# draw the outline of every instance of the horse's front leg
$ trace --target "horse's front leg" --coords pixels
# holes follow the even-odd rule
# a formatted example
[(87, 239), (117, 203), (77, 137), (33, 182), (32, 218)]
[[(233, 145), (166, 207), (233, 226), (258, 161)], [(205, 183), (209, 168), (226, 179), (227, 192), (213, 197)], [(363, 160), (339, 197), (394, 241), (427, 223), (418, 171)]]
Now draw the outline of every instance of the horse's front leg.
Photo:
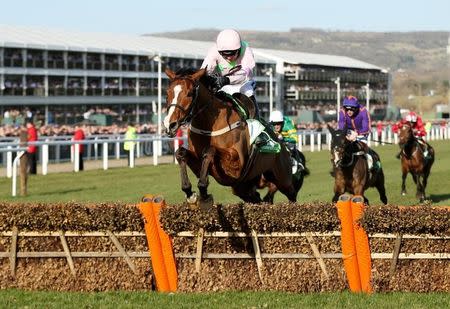
[[(344, 194), (345, 192), (345, 185), (341, 179), (341, 181), (335, 180), (334, 191), (334, 195), (332, 199), (332, 202), (335, 203), (338, 201), (340, 195)], [(336, 175), (335, 177), (337, 177)]]
[(406, 187), (405, 183), (408, 171), (404, 169), (402, 169), (402, 182), (401, 191), (401, 195), (406, 195)]
[(181, 186), (182, 190), (186, 195), (187, 202), (190, 204), (195, 204), (197, 201), (197, 194), (192, 191), (192, 186), (188, 176), (187, 169), (187, 164), (194, 172), (194, 173), (198, 175), (200, 169), (200, 165), (196, 163), (198, 160), (193, 160), (193, 156), (186, 148), (180, 147), (176, 152), (176, 158), (179, 164), (180, 170), (181, 182)]
[(205, 209), (210, 208), (213, 204), (213, 196), (208, 194), (207, 190), (209, 183), (209, 178), (208, 180), (210, 166), (214, 159), (216, 153), (216, 149), (211, 146), (205, 150), (202, 157), (201, 168), (200, 170), (198, 186), (200, 194), (200, 208)]
[(417, 176), (417, 185), (416, 198), (418, 198), (421, 203), (425, 200), (424, 188), (423, 183), (423, 175), (419, 174)]

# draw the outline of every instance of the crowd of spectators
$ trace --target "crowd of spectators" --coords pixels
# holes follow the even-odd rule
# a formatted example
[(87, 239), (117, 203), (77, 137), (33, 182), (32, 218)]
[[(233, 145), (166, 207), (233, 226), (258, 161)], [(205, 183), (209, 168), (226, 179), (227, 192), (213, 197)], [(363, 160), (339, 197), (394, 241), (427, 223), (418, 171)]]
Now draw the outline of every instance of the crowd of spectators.
[[(114, 124), (109, 126), (89, 125), (82, 125), (85, 131), (87, 136), (94, 135), (102, 135), (125, 134), (127, 128), (127, 124), (117, 125), (119, 124)], [(36, 129), (38, 129), (39, 136), (66, 136), (73, 135), (76, 129), (76, 125), (42, 125)], [(19, 135), (21, 126), (11, 125), (2, 125), (0, 128), (0, 137), (18, 137)], [(156, 133), (157, 129), (156, 124), (145, 123), (147, 124), (141, 124), (136, 126), (137, 133), (142, 134), (152, 134)]]

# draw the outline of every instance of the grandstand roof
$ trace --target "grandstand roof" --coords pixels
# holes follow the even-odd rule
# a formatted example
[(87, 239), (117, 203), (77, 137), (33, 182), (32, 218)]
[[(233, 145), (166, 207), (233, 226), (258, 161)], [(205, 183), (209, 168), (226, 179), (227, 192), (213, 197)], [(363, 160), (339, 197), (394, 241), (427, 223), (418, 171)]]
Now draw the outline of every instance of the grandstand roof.
[[(98, 52), (149, 55), (161, 54), (163, 56), (189, 58), (203, 58), (211, 46), (211, 42), (197, 41), (135, 35), (111, 33), (97, 33), (69, 31), (47, 28), (0, 25), (0, 46), (21, 48), (23, 47), (41, 49)], [(381, 70), (377, 66), (348, 57), (268, 49), (253, 48), (256, 61), (269, 63), (282, 62), (293, 64), (301, 64)]]

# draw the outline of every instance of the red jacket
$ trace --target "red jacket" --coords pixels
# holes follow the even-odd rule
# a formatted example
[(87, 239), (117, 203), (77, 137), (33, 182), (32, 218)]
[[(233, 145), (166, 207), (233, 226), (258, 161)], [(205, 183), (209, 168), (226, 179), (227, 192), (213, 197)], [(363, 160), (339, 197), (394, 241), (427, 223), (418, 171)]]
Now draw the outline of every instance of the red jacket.
[[(33, 125), (27, 128), (28, 140), (28, 142), (33, 142), (38, 140), (38, 136), (36, 128)], [(27, 151), (29, 153), (36, 153), (37, 149), (37, 146), (33, 145), (29, 145)]]
[[(75, 130), (73, 140), (76, 141), (81, 141), (85, 139), (85, 135), (83, 130), (81, 129)], [(84, 145), (83, 144), (79, 144), (79, 153), (82, 153), (84, 149)]]
[(410, 122), (403, 119), (397, 124), (398, 127), (402, 126), (404, 124), (411, 124), (415, 136), (417, 137), (421, 137), (426, 136), (426, 133), (424, 125), (420, 116), (417, 116), (417, 122)]

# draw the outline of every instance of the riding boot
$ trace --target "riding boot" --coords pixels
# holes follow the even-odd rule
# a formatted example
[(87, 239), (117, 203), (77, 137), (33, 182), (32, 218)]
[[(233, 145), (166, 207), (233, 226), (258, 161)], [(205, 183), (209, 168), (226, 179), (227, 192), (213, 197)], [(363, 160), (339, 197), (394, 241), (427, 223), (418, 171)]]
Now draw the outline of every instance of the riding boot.
[(259, 148), (259, 152), (264, 153), (279, 153), (281, 149), (281, 148), (280, 144), (276, 142), (271, 138), (267, 132), (263, 131), (256, 138), (254, 144)]

